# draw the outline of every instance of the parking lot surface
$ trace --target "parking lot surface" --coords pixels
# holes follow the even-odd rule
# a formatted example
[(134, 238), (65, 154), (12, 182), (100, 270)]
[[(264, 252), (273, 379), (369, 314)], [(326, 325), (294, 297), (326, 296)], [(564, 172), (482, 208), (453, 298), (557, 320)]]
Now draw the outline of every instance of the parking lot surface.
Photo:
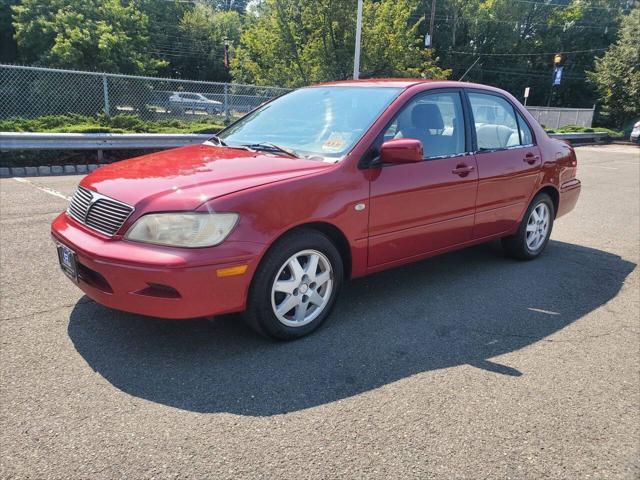
[(347, 283), (329, 323), (314, 335), (292, 343), (275, 343), (254, 335), (234, 315), (217, 320), (165, 321), (108, 310), (85, 297), (60, 271), (49, 231), (50, 221), (65, 208), (81, 176), (0, 180), (0, 402), (0, 477), (5, 478), (530, 478), (637, 478), (640, 474), (640, 289), (637, 265), (640, 257), (640, 150), (630, 145), (578, 147), (579, 175), (584, 185), (577, 209), (557, 222), (545, 254), (533, 263), (505, 259), (497, 241)]

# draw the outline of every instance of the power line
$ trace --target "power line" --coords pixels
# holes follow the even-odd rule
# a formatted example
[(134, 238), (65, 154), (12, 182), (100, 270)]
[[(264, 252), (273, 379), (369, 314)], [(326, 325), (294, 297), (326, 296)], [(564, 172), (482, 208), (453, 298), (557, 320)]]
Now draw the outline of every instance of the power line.
[[(601, 30), (610, 29), (612, 30), (617, 28), (617, 24), (590, 24), (586, 23), (582, 24), (579, 23), (575, 24), (568, 23), (564, 25), (551, 24), (544, 22), (524, 22), (520, 20), (508, 20), (486, 19), (481, 19), (475, 18), (471, 20), (464, 20), (462, 16), (456, 20), (448, 16), (439, 16), (441, 17), (436, 17), (438, 20), (437, 24), (448, 24), (481, 23), (504, 24), (511, 25), (542, 26), (549, 29), (576, 30), (586, 30), (584, 29)], [(412, 14), (409, 19), (418, 21), (424, 18), (421, 14)]]
[[(537, 69), (516, 69), (499, 66), (495, 66), (498, 68), (490, 68), (494, 65), (485, 66), (481, 63), (472, 70), (480, 70), (495, 73), (524, 76), (541, 77), (548, 78), (551, 74), (551, 72), (547, 70)], [(583, 80), (587, 77), (575, 70), (569, 70), (565, 69), (563, 76), (563, 79)], [(464, 69), (468, 69), (468, 63), (456, 62), (452, 62), (448, 67), (461, 70)], [(478, 59), (483, 59), (480, 55)]]
[[(539, 6), (547, 7), (564, 8), (568, 8), (576, 6), (571, 4), (561, 4), (538, 2), (530, 0), (510, 0), (513, 2), (528, 4)], [(580, 5), (580, 8), (590, 10), (610, 10), (610, 8), (608, 7), (588, 6)]]
[[(539, 71), (517, 71), (498, 69), (493, 69), (480, 67), (475, 70), (477, 70), (504, 75), (523, 76), (527, 77), (548, 78), (552, 75), (548, 72), (546, 73), (544, 72), (536, 73)], [(578, 75), (573, 75), (563, 74), (563, 80), (582, 80), (586, 79), (586, 76)]]
[(470, 55), (493, 56), (545, 56), (559, 54), (568, 54), (585, 53), (602, 51), (606, 51), (608, 48), (598, 48), (596, 49), (565, 51), (546, 52), (540, 53), (490, 53), (470, 52), (450, 50), (445, 51), (449, 53)]

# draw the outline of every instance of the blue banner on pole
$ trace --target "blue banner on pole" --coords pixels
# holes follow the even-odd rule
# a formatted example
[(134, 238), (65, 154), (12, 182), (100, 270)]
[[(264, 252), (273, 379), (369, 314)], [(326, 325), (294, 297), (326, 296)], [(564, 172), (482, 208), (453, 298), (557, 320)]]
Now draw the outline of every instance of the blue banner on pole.
[(553, 86), (558, 86), (560, 85), (563, 71), (563, 66), (558, 66), (554, 68), (553, 81)]

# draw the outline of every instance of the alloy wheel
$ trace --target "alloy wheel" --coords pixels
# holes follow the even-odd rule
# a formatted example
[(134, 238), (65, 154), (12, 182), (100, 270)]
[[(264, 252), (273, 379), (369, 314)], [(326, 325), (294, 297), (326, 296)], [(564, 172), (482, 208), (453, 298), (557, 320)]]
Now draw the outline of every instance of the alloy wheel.
[(273, 312), (280, 322), (290, 327), (300, 327), (306, 325), (319, 316), (329, 303), (333, 287), (333, 271), (331, 263), (324, 254), (316, 250), (303, 250), (289, 257), (281, 267), (275, 277), (271, 291), (271, 301)]
[(537, 205), (532, 211), (527, 222), (526, 231), (526, 244), (530, 251), (534, 252), (541, 248), (545, 241), (549, 232), (550, 218), (550, 210), (546, 203), (542, 202)]

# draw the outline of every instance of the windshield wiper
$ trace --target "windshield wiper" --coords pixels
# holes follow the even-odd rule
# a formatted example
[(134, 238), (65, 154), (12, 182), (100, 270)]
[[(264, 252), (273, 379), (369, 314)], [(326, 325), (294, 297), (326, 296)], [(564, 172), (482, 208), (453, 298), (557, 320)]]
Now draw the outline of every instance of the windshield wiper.
[(220, 146), (228, 146), (225, 142), (216, 135), (214, 135), (207, 140), (207, 141), (211, 141), (211, 140), (215, 141), (216, 144)]
[(301, 158), (293, 151), (284, 147), (279, 146), (270, 142), (258, 142), (260, 143), (246, 144), (242, 146), (255, 150), (269, 151), (274, 152), (278, 152), (283, 153), (293, 158)]

